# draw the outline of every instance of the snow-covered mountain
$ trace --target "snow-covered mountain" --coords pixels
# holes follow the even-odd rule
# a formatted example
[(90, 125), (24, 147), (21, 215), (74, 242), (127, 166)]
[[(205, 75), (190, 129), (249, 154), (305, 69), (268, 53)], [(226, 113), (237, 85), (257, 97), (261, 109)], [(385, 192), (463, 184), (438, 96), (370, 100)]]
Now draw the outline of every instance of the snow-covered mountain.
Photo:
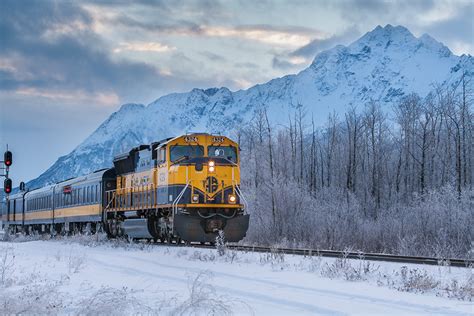
[(463, 71), (467, 71), (471, 77), (474, 73), (474, 58), (469, 55), (456, 56), (445, 46), (426, 34), (418, 38), (404, 27), (388, 25), (384, 27), (378, 26), (348, 46), (339, 45), (317, 55), (311, 65), (296, 75), (288, 75), (247, 89), (233, 92), (226, 88), (194, 89), (187, 93), (175, 93), (161, 97), (147, 106), (139, 104), (126, 104), (113, 114), (91, 135), (68, 155), (59, 158), (56, 163), (39, 177), (28, 184), (30, 188), (88, 173), (100, 168), (112, 166), (113, 156), (139, 144), (147, 143), (188, 131), (202, 131), (228, 133), (238, 126), (251, 120), (256, 109), (267, 106), (270, 119), (276, 123), (287, 123), (289, 114), (294, 112), (295, 106), (302, 105), (321, 124), (332, 111), (342, 112), (349, 106), (360, 106), (373, 99), (389, 107), (404, 95), (415, 92), (423, 96), (433, 90), (433, 84), (448, 84), (458, 79)]

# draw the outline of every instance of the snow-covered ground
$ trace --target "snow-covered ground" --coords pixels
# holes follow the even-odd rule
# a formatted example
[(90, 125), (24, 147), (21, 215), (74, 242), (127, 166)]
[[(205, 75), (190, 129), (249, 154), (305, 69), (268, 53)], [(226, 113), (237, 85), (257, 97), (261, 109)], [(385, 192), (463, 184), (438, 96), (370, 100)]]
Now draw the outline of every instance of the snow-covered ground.
[[(294, 315), (337, 315), (341, 314), (376, 315), (473, 315), (472, 288), (472, 269), (462, 268), (407, 265), (392, 263), (373, 263), (360, 260), (341, 260), (326, 258), (293, 256), (276, 253), (261, 254), (227, 251), (221, 257), (215, 249), (200, 249), (188, 247), (171, 247), (163, 245), (129, 244), (124, 242), (98, 241), (86, 236), (61, 240), (0, 242), (0, 314), (24, 313), (43, 314), (131, 314), (135, 313), (169, 315), (193, 314)], [(464, 292), (464, 298), (447, 298)], [(453, 279), (459, 288), (453, 290)]]

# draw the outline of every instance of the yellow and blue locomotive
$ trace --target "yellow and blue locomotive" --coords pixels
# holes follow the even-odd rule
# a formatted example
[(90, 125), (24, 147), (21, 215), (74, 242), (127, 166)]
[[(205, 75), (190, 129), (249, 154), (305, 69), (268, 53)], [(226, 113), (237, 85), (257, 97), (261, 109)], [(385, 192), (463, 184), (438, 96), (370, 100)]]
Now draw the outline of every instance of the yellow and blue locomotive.
[(11, 232), (39, 230), (53, 233), (84, 229), (97, 230), (103, 227), (110, 237), (127, 236), (131, 238), (145, 238), (165, 241), (213, 242), (219, 231), (223, 231), (226, 240), (232, 242), (241, 240), (245, 236), (249, 223), (249, 215), (245, 213), (245, 200), (240, 191), (239, 145), (227, 137), (202, 133), (195, 133), (167, 139), (147, 145), (142, 145), (114, 158), (114, 168), (98, 171), (90, 175), (72, 179), (50, 186), (28, 192), (21, 192), (10, 197), (3, 217), (4, 223)]

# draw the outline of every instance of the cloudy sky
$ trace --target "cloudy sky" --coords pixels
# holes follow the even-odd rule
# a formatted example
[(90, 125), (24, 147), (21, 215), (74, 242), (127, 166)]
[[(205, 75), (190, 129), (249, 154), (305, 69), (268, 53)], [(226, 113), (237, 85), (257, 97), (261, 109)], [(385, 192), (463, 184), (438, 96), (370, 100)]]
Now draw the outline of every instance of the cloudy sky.
[(473, 32), (474, 1), (411, 0), (407, 1), (358, 0), (336, 1), (297, 0), (279, 1), (111, 1), (19, 1), (1, 0), (0, 5), (0, 144), (3, 150), (7, 143), (15, 154), (15, 162), (12, 174), (16, 183), (36, 177), (48, 167), (61, 155), (67, 154), (83, 140), (121, 104), (129, 102), (146, 104), (167, 93), (187, 91), (195, 87), (201, 88), (226, 86), (233, 90), (243, 89), (279, 76), (297, 72), (307, 67), (318, 52), (338, 44), (348, 44), (377, 26), (389, 24), (406, 26), (417, 36), (427, 33), (445, 44), (456, 54), (474, 54)]

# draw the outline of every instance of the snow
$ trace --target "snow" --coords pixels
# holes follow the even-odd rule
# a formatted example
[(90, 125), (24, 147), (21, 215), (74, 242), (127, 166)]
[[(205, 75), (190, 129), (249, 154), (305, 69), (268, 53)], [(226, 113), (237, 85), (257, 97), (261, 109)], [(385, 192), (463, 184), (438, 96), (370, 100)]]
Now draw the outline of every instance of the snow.
[[(45, 312), (62, 313), (82, 313), (89, 314), (110, 312), (127, 314), (140, 312), (156, 314), (225, 314), (229, 313), (247, 315), (429, 315), (472, 315), (474, 306), (472, 302), (438, 297), (433, 293), (419, 294), (397, 291), (392, 288), (377, 285), (372, 278), (363, 281), (351, 282), (342, 279), (325, 277), (319, 272), (334, 263), (336, 259), (284, 255), (235, 252), (228, 250), (224, 256), (218, 256), (216, 249), (202, 249), (187, 247), (171, 247), (164, 245), (127, 244), (118, 242), (106, 241), (93, 242), (93, 236), (88, 239), (75, 239), (0, 243), (0, 274), (2, 270), (1, 259), (7, 250), (14, 254), (14, 264), (7, 274), (12, 280), (0, 287), (0, 297), (11, 298), (10, 304), (0, 306), (0, 308), (14, 308), (14, 301), (22, 300), (22, 295), (36, 285), (50, 290), (53, 296), (35, 294), (41, 298), (33, 305), (26, 299), (19, 304), (37, 310), (39, 302), (47, 302), (49, 307)], [(428, 273), (443, 279), (461, 279), (473, 272), (465, 268), (422, 266)], [(376, 263), (378, 276), (389, 274), (394, 270), (400, 269), (403, 265), (395, 263)], [(415, 265), (404, 265), (411, 269), (421, 269)]]

